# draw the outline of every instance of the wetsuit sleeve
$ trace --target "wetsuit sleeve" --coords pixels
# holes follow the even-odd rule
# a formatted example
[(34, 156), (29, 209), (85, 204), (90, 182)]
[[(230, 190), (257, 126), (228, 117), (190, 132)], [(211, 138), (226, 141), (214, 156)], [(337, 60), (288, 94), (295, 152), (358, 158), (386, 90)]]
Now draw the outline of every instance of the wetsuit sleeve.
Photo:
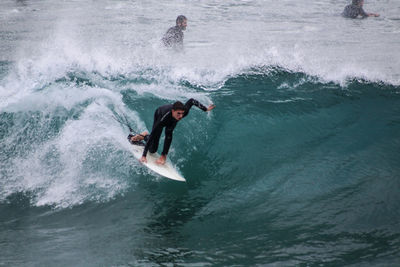
[(203, 111), (207, 111), (207, 107), (206, 107), (203, 105), (198, 101), (192, 98), (188, 100), (185, 104), (186, 114), (187, 114), (193, 105), (194, 105), (203, 110)]
[(172, 142), (173, 133), (174, 127), (167, 127), (165, 130), (165, 136), (164, 145), (162, 153), (162, 155), (166, 155), (165, 156), (168, 154), (170, 146)]
[(359, 16), (360, 14), (363, 18), (368, 17), (368, 14), (364, 11), (362, 7), (360, 7), (359, 10)]

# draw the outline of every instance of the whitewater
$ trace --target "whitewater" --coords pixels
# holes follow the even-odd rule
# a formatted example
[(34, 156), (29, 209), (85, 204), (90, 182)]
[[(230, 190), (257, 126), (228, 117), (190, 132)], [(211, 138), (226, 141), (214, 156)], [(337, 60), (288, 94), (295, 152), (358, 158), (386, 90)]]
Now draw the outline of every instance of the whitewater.
[[(69, 0), (61, 1), (1, 0), (0, 9), (0, 266), (395, 266), (400, 264), (400, 105), (400, 4), (394, 0), (366, 0), (364, 10), (381, 14), (379, 18), (345, 19), (340, 14), (349, 1), (299, 1), (287, 0), (199, 1)], [(139, 132), (151, 129), (155, 108), (178, 101), (186, 102), (191, 97), (207, 106), (213, 103), (217, 107), (207, 114), (193, 106), (189, 115), (176, 126), (169, 157), (188, 182), (180, 183), (163, 178), (145, 168), (133, 156), (126, 138), (130, 127)], [(181, 13), (189, 19), (182, 52), (166, 48), (161, 43), (162, 36)]]

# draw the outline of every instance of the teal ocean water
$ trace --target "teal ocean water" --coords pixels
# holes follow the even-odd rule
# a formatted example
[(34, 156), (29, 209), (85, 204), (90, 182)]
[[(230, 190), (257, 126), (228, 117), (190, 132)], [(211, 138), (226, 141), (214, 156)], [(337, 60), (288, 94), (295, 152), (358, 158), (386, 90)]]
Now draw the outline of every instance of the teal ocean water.
[[(399, 2), (393, 0), (365, 2), (365, 11), (381, 13), (379, 18), (351, 20), (339, 16), (348, 1), (164, 1), (58, 1), (2, 0), (0, 8), (0, 266), (396, 266), (400, 264), (400, 32)], [(151, 129), (154, 111), (158, 106), (194, 98), (206, 105), (214, 103), (217, 107), (207, 114), (195, 107), (176, 127), (169, 157), (188, 182), (182, 183), (162, 178), (143, 167), (133, 156), (126, 137), (129, 132), (128, 125), (138, 131)], [(159, 40), (180, 13), (189, 18), (182, 52), (165, 49)]]

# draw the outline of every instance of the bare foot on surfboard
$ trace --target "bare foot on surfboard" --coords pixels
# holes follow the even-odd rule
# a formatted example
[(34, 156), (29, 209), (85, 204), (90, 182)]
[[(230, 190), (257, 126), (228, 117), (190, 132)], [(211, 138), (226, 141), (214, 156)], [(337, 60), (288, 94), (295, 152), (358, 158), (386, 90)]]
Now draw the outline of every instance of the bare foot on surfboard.
[(166, 161), (166, 156), (165, 155), (161, 155), (160, 158), (159, 157), (156, 161), (156, 163), (160, 165), (164, 165)]

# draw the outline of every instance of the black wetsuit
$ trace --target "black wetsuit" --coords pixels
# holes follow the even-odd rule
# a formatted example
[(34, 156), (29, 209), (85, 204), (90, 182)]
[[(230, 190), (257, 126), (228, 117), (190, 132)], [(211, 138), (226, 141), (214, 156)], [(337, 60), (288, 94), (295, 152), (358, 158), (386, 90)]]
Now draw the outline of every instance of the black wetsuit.
[(167, 31), (162, 39), (163, 42), (165, 46), (170, 47), (182, 47), (183, 45), (183, 41), (184, 35), (181, 27), (177, 26), (173, 26), (175, 27), (172, 27)]
[(364, 11), (362, 7), (355, 5), (351, 4), (346, 6), (342, 14), (345, 17), (349, 18), (353, 18), (353, 19), (358, 17), (359, 15), (363, 17), (362, 18), (368, 17), (368, 14)]
[[(159, 107), (155, 112), (154, 117), (153, 127), (150, 135), (147, 135), (145, 139), (146, 143), (143, 153), (143, 156), (146, 157), (148, 150), (150, 153), (154, 153), (157, 151), (159, 143), (163, 128), (165, 127), (165, 134), (164, 147), (161, 155), (167, 155), (172, 141), (172, 134), (175, 127), (178, 121), (172, 116), (172, 104)], [(183, 117), (187, 116), (192, 106), (194, 105), (198, 107), (204, 111), (207, 111), (207, 108), (195, 99), (189, 99), (185, 104), (185, 111)]]

